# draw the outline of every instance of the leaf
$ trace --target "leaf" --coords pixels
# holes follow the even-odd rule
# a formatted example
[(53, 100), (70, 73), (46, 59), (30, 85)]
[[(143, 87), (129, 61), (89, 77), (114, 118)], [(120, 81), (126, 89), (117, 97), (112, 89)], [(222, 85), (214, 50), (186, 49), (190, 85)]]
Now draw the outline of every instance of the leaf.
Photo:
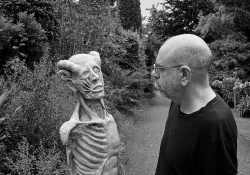
[(6, 100), (9, 93), (8, 92), (4, 92), (0, 97), (0, 108)]

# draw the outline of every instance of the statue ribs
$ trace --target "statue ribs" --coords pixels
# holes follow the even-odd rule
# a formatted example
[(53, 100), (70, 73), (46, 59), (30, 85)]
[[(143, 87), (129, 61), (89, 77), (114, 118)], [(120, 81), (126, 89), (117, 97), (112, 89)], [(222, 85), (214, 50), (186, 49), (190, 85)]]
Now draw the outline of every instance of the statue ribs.
[(108, 114), (108, 120), (103, 120), (103, 123), (89, 124), (80, 124), (71, 130), (69, 137), (69, 142), (66, 148), (67, 150), (67, 158), (71, 173), (71, 175), (117, 175), (118, 173), (117, 163), (117, 159), (120, 149), (120, 142), (116, 124), (112, 116)]

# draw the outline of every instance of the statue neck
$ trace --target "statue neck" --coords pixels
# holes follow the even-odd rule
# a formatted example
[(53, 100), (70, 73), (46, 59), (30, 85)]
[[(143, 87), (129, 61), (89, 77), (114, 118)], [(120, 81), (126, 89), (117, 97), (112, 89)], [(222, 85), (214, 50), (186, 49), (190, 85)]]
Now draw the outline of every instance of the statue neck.
[(81, 103), (80, 112), (80, 119), (81, 121), (85, 121), (86, 120), (86, 116), (87, 118), (88, 116), (89, 120), (97, 119), (95, 118), (97, 117), (101, 119), (105, 119), (105, 114), (106, 110), (104, 106), (103, 99), (98, 99), (94, 100), (84, 99), (85, 106), (83, 103), (83, 101), (79, 102)]

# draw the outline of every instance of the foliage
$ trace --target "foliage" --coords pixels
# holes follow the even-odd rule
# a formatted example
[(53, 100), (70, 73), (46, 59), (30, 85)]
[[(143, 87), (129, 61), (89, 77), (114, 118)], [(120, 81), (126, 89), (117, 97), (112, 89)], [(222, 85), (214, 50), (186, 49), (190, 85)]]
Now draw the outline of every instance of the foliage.
[(224, 77), (222, 81), (218, 80), (215, 80), (212, 84), (212, 86), (216, 91), (218, 93), (225, 99), (228, 104), (232, 104), (234, 101), (235, 99), (237, 107), (235, 106), (240, 113), (240, 116), (245, 117), (249, 117), (250, 111), (250, 96), (249, 98), (250, 92), (250, 82), (246, 81), (243, 83), (241, 82), (243, 81), (238, 78), (232, 77)]
[(211, 73), (213, 79), (221, 79), (220, 77), (232, 74), (232, 72), (235, 72), (239, 78), (245, 81), (249, 80), (250, 71), (249, 73), (250, 63), (249, 65), (250, 53), (249, 51), (250, 47), (250, 43), (246, 41), (242, 35), (240, 34), (233, 36), (235, 35), (228, 35), (227, 38), (216, 40), (210, 44), (210, 48), (212, 49), (214, 56), (213, 67)]
[(242, 82), (235, 83), (234, 90), (237, 94), (237, 96), (240, 96), (236, 99), (240, 99), (239, 104), (237, 104), (237, 109), (240, 113), (240, 116), (245, 117), (250, 117), (250, 96), (249, 98), (250, 92), (250, 82), (246, 81), (247, 82), (241, 83)]
[(242, 32), (248, 39), (249, 42), (250, 38), (250, 3), (249, 5), (249, 9), (247, 10), (244, 9), (246, 8), (234, 8), (230, 9), (233, 11), (235, 17), (234, 20), (235, 26), (238, 32)]
[(194, 31), (197, 33), (199, 33), (202, 38), (207, 41), (212, 41), (216, 39), (220, 39), (224, 38), (231, 33), (232, 33), (234, 24), (234, 15), (227, 10), (225, 6), (219, 5), (217, 5), (216, 9), (217, 9), (215, 13), (210, 13), (209, 15), (205, 16), (201, 16), (199, 19), (199, 23), (197, 27)]
[(165, 39), (175, 35), (186, 33), (193, 33), (193, 31), (196, 27), (199, 21), (199, 17), (201, 14), (206, 15), (211, 12), (213, 11), (213, 6), (211, 2), (206, 0), (202, 1), (180, 0), (166, 0), (162, 5), (162, 9), (159, 9), (154, 6), (151, 9), (151, 15), (148, 22), (152, 23), (153, 31), (155, 33), (162, 38)]
[(237, 109), (240, 113), (240, 116), (245, 117), (246, 117), (250, 118), (250, 98), (248, 94), (246, 97), (242, 97), (242, 99), (240, 99), (240, 103), (237, 105)]
[(102, 70), (105, 75), (105, 82), (107, 90), (107, 103), (111, 108), (115, 107), (119, 109), (128, 109), (135, 105), (142, 98), (144, 93), (143, 90), (149, 86), (150, 86), (147, 69), (145, 63), (145, 57), (143, 42), (140, 41), (138, 34), (130, 31), (121, 30), (111, 37), (109, 42), (105, 44), (101, 53), (103, 56), (103, 61)]
[(142, 70), (133, 72), (128, 70), (129, 71), (123, 72), (118, 72), (110, 76), (108, 81), (106, 81), (107, 96), (106, 101), (107, 99), (107, 105), (112, 111), (114, 107), (120, 110), (128, 110), (137, 105), (138, 105), (138, 100), (142, 98), (144, 94), (143, 89), (150, 85), (148, 81), (146, 81), (147, 72)]
[(218, 80), (215, 80), (211, 85), (216, 91), (217, 93), (223, 97), (225, 101), (229, 104), (234, 102), (234, 94), (233, 90), (235, 86), (235, 84), (237, 84), (241, 82), (242, 81), (238, 78), (232, 77), (224, 77), (222, 81)]
[(129, 31), (121, 31), (121, 37), (123, 37), (124, 38), (123, 43), (119, 43), (121, 44), (121, 47), (123, 47), (125, 51), (125, 53), (122, 58), (122, 59), (119, 60), (119, 66), (122, 68), (120, 69), (128, 70), (126, 69), (131, 69), (135, 70), (145, 65), (142, 64), (145, 64), (144, 55), (141, 55), (141, 54), (142, 49), (144, 49), (141, 42), (139, 37), (137, 33)]
[(210, 42), (215, 40), (224, 38), (232, 33), (238, 32), (239, 33), (240, 32), (245, 35), (248, 39), (249, 41), (250, 37), (250, 26), (249, 28), (250, 22), (249, 24), (250, 18), (250, 11), (246, 10), (245, 11), (244, 5), (242, 8), (235, 6), (230, 6), (230, 7), (223, 5), (219, 4), (215, 4), (215, 13), (210, 13), (209, 15), (205, 16), (201, 16), (199, 20), (199, 24), (195, 30), (195, 32), (200, 33), (200, 34), (206, 41)]
[(29, 144), (25, 138), (19, 143), (18, 142), (18, 146), (17, 150), (12, 151), (7, 158), (7, 164), (6, 162), (7, 167), (9, 167), (11, 171), (10, 174), (15, 173), (27, 175), (32, 174), (44, 175), (48, 175), (67, 174), (66, 165), (64, 161), (62, 160), (62, 156), (55, 144), (51, 149), (47, 149), (43, 147), (42, 142), (40, 144), (38, 148), (34, 149), (32, 145)]
[(145, 53), (147, 56), (147, 61), (146, 59), (147, 67), (151, 67), (155, 61), (156, 60), (156, 56), (158, 52), (158, 51), (163, 43), (163, 40), (159, 37), (153, 33), (151, 33), (147, 35), (146, 34), (145, 41), (146, 39), (145, 43), (146, 47), (145, 45)]
[(119, 14), (121, 22), (122, 27), (127, 30), (131, 30), (140, 32), (141, 34), (142, 25), (142, 21), (140, 4), (140, 0), (119, 0), (118, 3)]
[(36, 22), (33, 14), (29, 15), (26, 12), (18, 14), (18, 21), (16, 25), (10, 20), (1, 16), (0, 19), (0, 69), (2, 74), (3, 66), (6, 62), (11, 60), (15, 57), (25, 61), (29, 68), (33, 68), (34, 62), (38, 62), (41, 57), (48, 48), (46, 42), (46, 38), (45, 31), (42, 29), (40, 24)]
[(105, 43), (109, 41), (109, 39), (112, 35), (119, 25), (119, 20), (117, 16), (117, 12), (111, 7), (108, 4), (101, 1), (100, 3), (90, 3), (93, 1), (79, 1), (79, 4), (71, 4), (71, 6), (65, 3), (59, 4), (58, 11), (58, 15), (61, 22), (61, 37), (57, 46), (55, 49), (55, 54), (59, 56), (59, 59), (67, 59), (74, 54), (81, 53), (87, 53), (93, 50), (101, 52)]
[[(1, 79), (1, 91), (11, 90), (6, 101), (3, 106), (3, 110), (0, 115), (6, 118), (2, 124), (1, 122), (1, 128), (0, 132), (6, 136), (0, 140), (0, 145), (3, 145), (4, 152), (9, 158), (12, 151), (17, 151), (17, 144), (25, 137), (27, 141), (34, 149), (38, 149), (42, 140), (44, 148), (49, 149), (53, 148), (54, 142), (56, 142), (59, 149), (64, 152), (63, 146), (61, 144), (58, 131), (63, 122), (67, 120), (73, 111), (74, 103), (71, 93), (61, 80), (57, 76), (52, 73), (55, 72), (52, 64), (47, 62), (51, 59), (47, 54), (39, 64), (35, 66), (34, 71), (29, 70), (25, 65), (25, 63), (17, 59), (11, 61), (7, 63), (7, 71), (6, 75), (8, 75), (5, 79)], [(10, 170), (6, 168), (0, 169), (6, 173)], [(0, 164), (7, 161), (4, 158)], [(35, 154), (36, 159), (39, 158)]]
[(1, 10), (5, 17), (11, 18), (14, 24), (18, 24), (19, 20), (19, 18), (18, 14), (26, 12), (29, 15), (33, 14), (35, 19), (41, 26), (41, 28), (45, 30), (47, 38), (50, 41), (58, 39), (60, 35), (59, 34), (60, 30), (59, 29), (59, 22), (56, 17), (56, 14), (53, 7), (51, 3), (47, 2), (44, 0), (3, 0), (0, 4), (0, 6)]

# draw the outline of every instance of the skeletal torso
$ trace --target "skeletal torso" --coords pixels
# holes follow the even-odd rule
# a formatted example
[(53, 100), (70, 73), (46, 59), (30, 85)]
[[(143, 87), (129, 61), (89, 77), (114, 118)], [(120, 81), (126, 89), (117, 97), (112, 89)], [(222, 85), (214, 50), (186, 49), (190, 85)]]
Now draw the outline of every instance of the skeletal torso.
[(97, 123), (89, 121), (81, 121), (86, 119), (86, 113), (79, 111), (81, 120), (80, 122), (74, 121), (69, 121), (64, 123), (60, 129), (61, 133), (65, 132), (65, 128), (67, 128), (68, 136), (66, 145), (67, 155), (67, 159), (71, 175), (117, 175), (118, 173), (117, 160), (118, 162), (118, 156), (120, 149), (120, 141), (116, 123), (115, 122), (113, 117), (104, 110), (93, 111), (102, 115), (102, 120), (97, 122)]

